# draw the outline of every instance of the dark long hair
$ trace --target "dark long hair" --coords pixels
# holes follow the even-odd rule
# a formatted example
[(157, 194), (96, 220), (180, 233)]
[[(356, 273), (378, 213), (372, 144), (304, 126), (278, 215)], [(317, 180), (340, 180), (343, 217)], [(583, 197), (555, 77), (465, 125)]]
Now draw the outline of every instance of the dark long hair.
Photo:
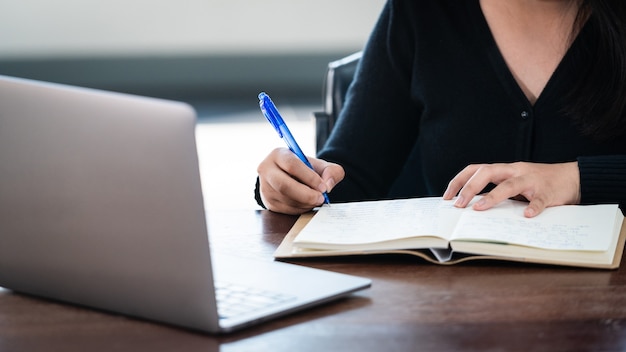
[(566, 114), (570, 116), (579, 127), (584, 134), (589, 135), (598, 140), (606, 141), (626, 135), (626, 0), (581, 0), (577, 21), (577, 28), (582, 28), (583, 24), (588, 21), (587, 25), (592, 26), (595, 37), (593, 42), (587, 49), (586, 56), (590, 59), (591, 65), (581, 70), (577, 83), (573, 86), (569, 96), (569, 102)]

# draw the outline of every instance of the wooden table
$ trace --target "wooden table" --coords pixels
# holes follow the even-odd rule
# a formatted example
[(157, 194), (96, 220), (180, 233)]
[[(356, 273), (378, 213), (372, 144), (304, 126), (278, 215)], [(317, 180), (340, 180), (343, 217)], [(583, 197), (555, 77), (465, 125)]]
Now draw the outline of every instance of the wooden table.
[[(349, 298), (282, 318), (229, 335), (212, 336), (17, 294), (0, 289), (0, 351), (296, 351), (383, 351), (450, 350), (503, 351), (626, 350), (626, 269), (604, 271), (494, 262), (465, 264), (449, 267), (430, 265), (415, 258), (388, 256), (299, 261), (304, 265), (367, 277), (373, 280), (372, 287)], [(264, 211), (242, 211), (223, 211), (211, 213), (210, 231), (214, 249), (222, 251), (234, 251), (244, 243), (248, 255), (268, 258), (297, 218)]]

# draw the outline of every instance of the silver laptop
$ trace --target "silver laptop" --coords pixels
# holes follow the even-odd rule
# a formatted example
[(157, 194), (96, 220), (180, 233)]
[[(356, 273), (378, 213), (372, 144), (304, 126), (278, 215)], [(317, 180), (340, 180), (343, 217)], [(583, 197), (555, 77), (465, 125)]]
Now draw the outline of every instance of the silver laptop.
[[(211, 333), (230, 331), (300, 309), (341, 297), (370, 286), (368, 279), (267, 260), (257, 260), (220, 255), (211, 259), (195, 141), (196, 114), (192, 108), (182, 103), (0, 76), (0, 286), (20, 292)], [(222, 305), (221, 299), (230, 297), (238, 300), (232, 306)]]

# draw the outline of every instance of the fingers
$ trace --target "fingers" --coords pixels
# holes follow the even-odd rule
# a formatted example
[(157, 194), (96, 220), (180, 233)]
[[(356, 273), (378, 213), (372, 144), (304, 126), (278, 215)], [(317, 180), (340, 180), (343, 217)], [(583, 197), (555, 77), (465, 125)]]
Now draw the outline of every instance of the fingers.
[(297, 214), (305, 212), (323, 203), (323, 199), (322, 192), (326, 190), (326, 186), (323, 182), (320, 176), (310, 169), (288, 149), (284, 148), (278, 148), (271, 152), (261, 163), (257, 169), (260, 180), (260, 191), (263, 202), (267, 208), (273, 211), (290, 214)]
[(266, 207), (273, 211), (289, 214), (300, 214), (324, 203), (323, 192), (329, 192), (344, 176), (343, 167), (319, 159), (308, 158), (316, 171), (310, 169), (287, 148), (278, 148), (271, 152), (259, 165), (257, 169), (260, 181), (260, 191), (262, 200)]
[[(450, 200), (459, 193), (463, 186), (467, 184), (470, 178), (474, 175), (476, 171), (481, 165), (469, 165), (455, 176), (449, 183), (447, 188), (443, 195), (443, 199)], [(458, 197), (457, 200), (458, 203)]]
[(521, 175), (507, 179), (498, 184), (495, 188), (485, 195), (477, 202), (472, 206), (476, 210), (486, 210), (509, 198), (514, 198), (520, 200), (530, 200), (529, 205), (525, 208), (524, 216), (529, 217), (534, 217), (543, 211), (548, 205), (544, 194), (535, 191), (537, 185), (535, 178), (531, 175)]
[[(558, 204), (550, 204), (543, 195), (539, 195), (528, 190), (533, 189), (534, 184), (525, 184), (526, 176), (506, 181), (496, 187), (490, 192), (486, 194), (477, 202), (472, 206), (476, 210), (486, 210), (496, 205), (502, 201), (511, 198), (519, 200), (530, 200), (528, 205), (524, 211), (524, 216), (530, 218), (538, 215), (548, 206)], [(508, 196), (511, 194), (525, 194), (521, 197), (517, 196)]]
[[(459, 207), (464, 207), (468, 205), (471, 200), (491, 183), (497, 184), (514, 176), (517, 172), (513, 164), (476, 164), (468, 166), (464, 169), (451, 180), (444, 194), (444, 199), (451, 200), (455, 195), (459, 194), (454, 204)], [(494, 196), (494, 204), (511, 196), (500, 199), (501, 194), (497, 193)]]
[(321, 159), (309, 158), (310, 163), (311, 163), (315, 170), (321, 177), (323, 182), (326, 187), (326, 192), (331, 192), (337, 183), (341, 182), (345, 176), (345, 172), (343, 168), (339, 164), (331, 163)]
[(578, 204), (579, 200), (580, 184), (578, 166), (576, 162), (553, 164), (545, 164), (521, 162), (506, 164), (492, 164), (470, 165), (463, 170), (451, 180), (444, 195), (444, 199), (451, 199), (458, 193), (455, 206), (464, 207), (490, 183), (498, 185), (472, 206), (477, 210), (486, 210), (509, 198), (522, 198), (530, 201), (524, 213), (525, 217), (534, 217), (541, 213), (546, 207), (567, 204)]

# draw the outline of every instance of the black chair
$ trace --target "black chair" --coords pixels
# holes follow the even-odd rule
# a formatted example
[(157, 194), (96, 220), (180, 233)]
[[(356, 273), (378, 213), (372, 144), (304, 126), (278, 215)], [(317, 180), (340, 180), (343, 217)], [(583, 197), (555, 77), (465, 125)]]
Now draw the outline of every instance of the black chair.
[[(363, 52), (358, 52), (338, 60), (329, 63), (322, 90), (323, 111), (314, 113), (316, 133), (316, 152), (320, 152), (332, 130), (344, 103), (346, 93), (354, 77), (355, 72)], [(430, 195), (426, 188), (425, 182), (421, 172), (421, 162), (420, 153), (416, 145), (415, 146), (401, 173), (395, 182), (388, 195), (389, 198), (412, 197)]]
[(360, 58), (362, 53), (358, 52), (343, 58), (329, 63), (322, 91), (322, 98), (324, 111), (314, 113), (316, 130), (316, 151), (321, 150), (334, 126), (337, 117), (343, 106), (347, 89), (352, 81)]

